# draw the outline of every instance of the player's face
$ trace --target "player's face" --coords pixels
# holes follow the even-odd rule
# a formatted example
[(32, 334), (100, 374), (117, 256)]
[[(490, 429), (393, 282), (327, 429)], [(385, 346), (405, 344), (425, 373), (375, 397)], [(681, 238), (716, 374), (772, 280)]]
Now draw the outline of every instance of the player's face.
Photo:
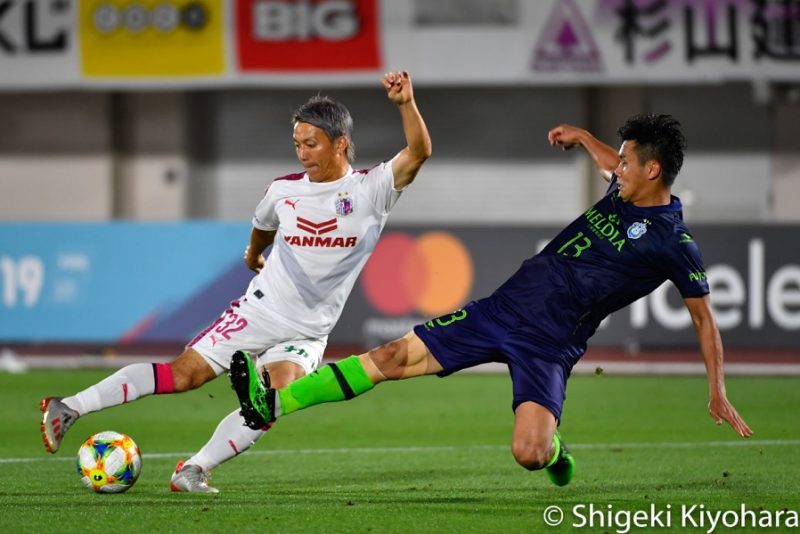
[(634, 203), (643, 199), (650, 193), (653, 185), (653, 162), (649, 161), (641, 164), (635, 150), (636, 146), (636, 141), (624, 141), (619, 152), (620, 162), (615, 171), (618, 179), (620, 197), (626, 202), (630, 202)]
[(342, 146), (346, 147), (346, 141), (342, 138), (331, 141), (322, 129), (307, 123), (297, 122), (294, 126), (293, 139), (297, 156), (312, 182), (323, 182), (335, 180), (341, 178), (346, 170), (348, 163)]

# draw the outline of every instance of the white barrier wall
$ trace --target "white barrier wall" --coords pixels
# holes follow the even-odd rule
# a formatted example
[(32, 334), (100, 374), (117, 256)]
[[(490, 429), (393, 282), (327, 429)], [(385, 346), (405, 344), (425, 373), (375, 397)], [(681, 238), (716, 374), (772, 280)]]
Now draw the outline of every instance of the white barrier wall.
[(111, 124), (109, 120), (109, 95), (93, 93), (70, 93), (58, 94), (41, 93), (37, 94), (0, 94), (0, 116), (3, 120), (0, 135), (0, 220), (105, 220), (113, 216), (112, 177)]
[[(800, 221), (800, 106), (778, 92), (769, 106), (756, 102), (748, 83), (715, 87), (565, 88), (439, 88), (422, 85), (417, 88), (418, 101), (434, 140), (434, 154), (409, 196), (418, 200), (402, 202), (393, 218), (408, 225), (449, 220), (455, 224), (514, 224), (569, 220), (575, 206), (585, 206), (605, 188), (586, 156), (580, 150), (565, 154), (548, 146), (545, 132), (560, 121), (584, 125), (610, 144), (617, 144), (615, 129), (632, 112), (672, 112), (683, 122), (689, 143), (685, 165), (674, 190), (685, 202), (687, 219), (706, 222)], [(196, 93), (174, 92), (0, 94), (0, 114), (5, 122), (0, 134), (0, 220), (103, 220), (114, 218), (153, 220), (196, 218), (248, 219), (264, 188), (274, 177), (300, 170), (292, 155), (290, 112), (317, 91), (334, 96), (349, 106), (355, 119), (356, 166), (368, 167), (395, 154), (405, 144), (398, 114), (376, 83), (369, 89), (232, 90)], [(532, 210), (526, 202), (533, 196), (549, 199)]]
[[(643, 112), (673, 113), (683, 123), (689, 144), (683, 169), (674, 190), (684, 200), (687, 219), (706, 222), (785, 221), (800, 216), (800, 203), (776, 196), (800, 183), (800, 172), (792, 162), (800, 161), (800, 121), (791, 121), (792, 114), (755, 101), (748, 83), (716, 87), (564, 88), (417, 88), (419, 104), (433, 137), (434, 153), (408, 197), (417, 200), (401, 202), (391, 220), (411, 224), (448, 220), (458, 224), (508, 224), (567, 220), (606, 188), (582, 150), (564, 153), (547, 146), (546, 131), (562, 121), (585, 126), (616, 147), (616, 128), (630, 115)], [(310, 94), (301, 90), (272, 92), (238, 91), (208, 94), (188, 111), (191, 116), (204, 116), (204, 123), (190, 129), (201, 136), (196, 150), (207, 195), (199, 194), (209, 214), (227, 219), (247, 218), (254, 207), (253, 199), (272, 178), (300, 169), (292, 159), (288, 118), (292, 109)], [(393, 155), (403, 142), (397, 115), (379, 90), (322, 90), (349, 105), (355, 119), (355, 140), (358, 166), (368, 166)], [(532, 198), (547, 198), (534, 207), (526, 204)]]
[(791, 97), (793, 103), (786, 102), (777, 105), (775, 109), (775, 122), (773, 129), (775, 141), (771, 152), (772, 174), (772, 192), (774, 219), (778, 221), (795, 222), (800, 221), (800, 89), (793, 88)]
[(184, 94), (175, 92), (131, 93), (117, 97), (118, 107), (114, 122), (117, 133), (116, 202), (116, 216), (127, 219), (142, 220), (180, 220), (186, 216), (187, 208), (188, 166), (186, 150), (184, 110)]

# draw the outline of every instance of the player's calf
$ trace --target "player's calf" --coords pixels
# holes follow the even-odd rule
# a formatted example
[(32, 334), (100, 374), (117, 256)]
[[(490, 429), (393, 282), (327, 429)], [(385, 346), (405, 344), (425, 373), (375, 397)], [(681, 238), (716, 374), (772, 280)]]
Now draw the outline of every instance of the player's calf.
[(403, 378), (407, 363), (408, 358), (407, 341), (403, 339), (398, 339), (387, 343), (369, 351), (369, 357), (384, 377), (389, 380), (398, 380)]
[[(164, 368), (160, 370), (168, 381), (169, 391), (164, 391), (164, 393), (175, 393), (184, 392), (196, 389), (208, 382), (216, 378), (217, 374), (200, 354), (192, 348), (188, 348), (172, 362), (169, 364), (164, 364)], [(161, 382), (161, 380), (157, 380), (157, 384)]]

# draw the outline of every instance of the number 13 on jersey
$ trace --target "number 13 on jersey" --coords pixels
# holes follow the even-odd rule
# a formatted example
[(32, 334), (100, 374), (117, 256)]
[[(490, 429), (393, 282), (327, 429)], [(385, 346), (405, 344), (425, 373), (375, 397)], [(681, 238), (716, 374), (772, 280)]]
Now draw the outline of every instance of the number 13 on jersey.
[(559, 248), (557, 252), (562, 255), (574, 257), (576, 258), (580, 256), (583, 251), (587, 249), (592, 245), (592, 241), (581, 232), (578, 232), (575, 236)]

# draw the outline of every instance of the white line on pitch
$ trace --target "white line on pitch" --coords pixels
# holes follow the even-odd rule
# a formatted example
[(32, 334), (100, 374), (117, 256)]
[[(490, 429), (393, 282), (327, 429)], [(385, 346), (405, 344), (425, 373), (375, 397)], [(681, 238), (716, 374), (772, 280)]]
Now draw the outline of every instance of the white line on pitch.
[[(510, 445), (471, 445), (455, 446), (426, 446), (392, 447), (336, 448), (294, 449), (260, 450), (247, 452), (248, 455), (341, 454), (364, 453), (375, 453), (440, 452), (466, 451), (473, 450), (495, 450), (508, 449)], [(698, 446), (709, 447), (787, 446), (800, 446), (800, 440), (742, 440), (736, 441), (662, 442), (664, 443), (650, 442), (576, 444), (570, 444), (570, 448), (575, 450), (632, 449), (685, 449)], [(55, 457), (17, 458), (0, 458), (0, 464), (36, 462), (43, 461), (74, 461), (74, 456), (59, 456)], [(152, 453), (143, 455), (145, 459), (174, 458), (185, 458), (190, 457), (194, 454), (190, 452), (172, 452), (170, 453)]]

